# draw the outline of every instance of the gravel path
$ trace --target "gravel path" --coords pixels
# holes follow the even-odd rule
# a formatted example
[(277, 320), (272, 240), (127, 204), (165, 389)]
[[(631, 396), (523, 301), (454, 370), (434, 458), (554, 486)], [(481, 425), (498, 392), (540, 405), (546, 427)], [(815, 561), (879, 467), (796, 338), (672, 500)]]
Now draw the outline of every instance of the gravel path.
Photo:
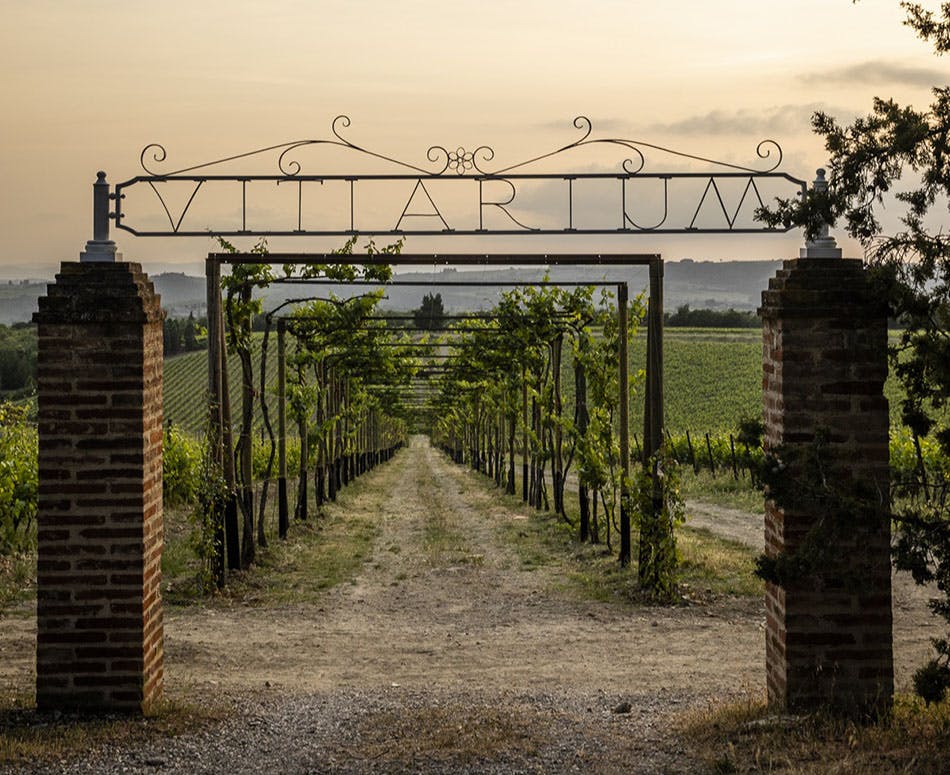
[(326, 693), (239, 700), (229, 718), (206, 732), (156, 742), (134, 749), (101, 750), (81, 761), (29, 769), (33, 773), (174, 773), (256, 775), (260, 773), (499, 773), (677, 773), (698, 771), (664, 726), (663, 718), (673, 708), (686, 706), (686, 698), (663, 692), (629, 695), (635, 710), (626, 714), (612, 713), (601, 695), (503, 692), (497, 693), (350, 689)]

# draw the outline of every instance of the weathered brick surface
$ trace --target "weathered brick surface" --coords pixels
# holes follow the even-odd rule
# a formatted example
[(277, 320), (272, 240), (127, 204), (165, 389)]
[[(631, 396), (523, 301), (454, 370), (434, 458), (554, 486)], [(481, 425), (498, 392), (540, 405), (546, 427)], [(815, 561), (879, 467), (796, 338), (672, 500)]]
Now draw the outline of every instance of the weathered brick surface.
[(162, 534), (162, 313), (157, 294), (137, 263), (65, 263), (35, 316), (39, 332), (38, 394), (39, 436), (37, 703), (41, 709), (72, 709), (144, 711), (161, 696), (163, 665), (162, 613), (159, 584)]
[[(776, 450), (811, 452), (820, 437), (828, 477), (844, 486), (874, 494), (884, 506), (888, 496), (888, 405), (882, 391), (887, 374), (885, 311), (871, 299), (861, 261), (837, 259), (800, 259), (786, 262), (763, 294), (763, 392), (767, 447)], [(846, 712), (865, 713), (888, 707), (893, 695), (892, 627), (889, 523), (883, 509), (854, 520), (834, 548), (832, 561), (813, 578), (789, 581), (784, 588), (768, 583), (766, 595), (767, 623), (766, 653), (767, 683), (770, 702), (795, 711), (830, 705)], [(789, 502), (780, 506), (770, 499), (766, 505), (765, 545), (768, 555), (797, 550), (815, 522), (827, 516), (814, 506)], [(785, 474), (794, 478), (801, 473), (791, 466)]]

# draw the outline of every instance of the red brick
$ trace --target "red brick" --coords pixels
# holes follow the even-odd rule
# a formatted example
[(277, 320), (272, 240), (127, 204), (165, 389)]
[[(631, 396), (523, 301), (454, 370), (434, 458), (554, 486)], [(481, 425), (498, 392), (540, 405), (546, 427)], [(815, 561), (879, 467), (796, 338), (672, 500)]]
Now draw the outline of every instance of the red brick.
[(38, 595), (37, 704), (42, 708), (145, 711), (161, 693), (162, 651), (154, 645), (156, 631), (161, 636), (161, 602), (140, 569), (157, 556), (153, 544), (145, 544), (145, 536), (161, 533), (161, 309), (148, 281), (136, 264), (65, 265), (39, 306), (39, 367), (40, 493), (38, 521), (39, 562)]
[[(862, 482), (887, 493), (888, 414), (881, 387), (887, 374), (885, 310), (872, 301), (860, 261), (803, 259), (787, 262), (763, 294), (763, 348), (765, 438), (770, 446), (809, 450), (819, 428), (825, 432), (824, 461), (835, 482)], [(771, 703), (797, 710), (826, 706), (859, 711), (887, 706), (893, 690), (892, 658), (890, 651), (890, 556), (886, 519), (856, 526), (837, 548), (842, 558), (822, 569), (818, 585), (796, 583), (783, 590), (767, 584), (767, 685)], [(804, 539), (817, 516), (804, 509), (779, 509), (771, 502), (766, 507), (766, 548), (773, 555), (784, 549), (792, 550)], [(866, 580), (858, 592), (836, 574), (849, 567), (862, 571)], [(872, 672), (862, 672), (869, 660), (878, 665)]]

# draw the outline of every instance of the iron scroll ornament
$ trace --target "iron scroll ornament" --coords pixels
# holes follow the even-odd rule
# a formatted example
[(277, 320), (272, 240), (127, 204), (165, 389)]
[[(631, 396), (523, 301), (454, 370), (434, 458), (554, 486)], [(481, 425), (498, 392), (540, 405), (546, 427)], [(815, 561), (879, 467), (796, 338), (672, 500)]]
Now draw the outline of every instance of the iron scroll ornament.
[(427, 169), (363, 147), (344, 137), (340, 132), (351, 125), (350, 117), (340, 114), (331, 122), (331, 132), (335, 139), (295, 140), (242, 153), (164, 173), (150, 168), (146, 160), (150, 153), (154, 163), (163, 163), (167, 157), (166, 149), (158, 143), (148, 144), (140, 154), (140, 166), (149, 175), (165, 179), (175, 177), (235, 161), (280, 150), (277, 163), (280, 174), (287, 177), (296, 177), (302, 173), (302, 164), (288, 156), (294, 151), (309, 146), (335, 146), (348, 149), (401, 167), (423, 175), (438, 177), (449, 171), (462, 175), (471, 172), (478, 175), (499, 176), (514, 172), (530, 165), (587, 145), (602, 144), (623, 147), (633, 152), (638, 161), (623, 159), (620, 166), (627, 175), (636, 175), (644, 169), (646, 158), (641, 147), (727, 169), (754, 174), (768, 174), (778, 169), (783, 159), (782, 149), (776, 141), (769, 139), (762, 140), (756, 147), (756, 155), (761, 159), (771, 159), (774, 148), (776, 157), (772, 165), (764, 169), (741, 166), (679, 151), (643, 141), (618, 138), (591, 138), (593, 123), (585, 116), (576, 117), (572, 124), (583, 133), (579, 139), (548, 152), (497, 170), (486, 170), (479, 164), (494, 160), (495, 152), (490, 146), (480, 145), (473, 151), (467, 151), (461, 146), (452, 151), (441, 145), (431, 145), (426, 154), (428, 162), (442, 166)]
[[(759, 186), (766, 181), (805, 190), (806, 182), (778, 171), (784, 154), (775, 140), (763, 140), (755, 147), (756, 156), (769, 163), (761, 168), (739, 165), (679, 151), (652, 143), (616, 137), (593, 137), (592, 121), (580, 115), (572, 123), (581, 135), (565, 145), (508, 166), (490, 169), (495, 153), (493, 147), (481, 144), (473, 150), (433, 145), (426, 152), (427, 165), (408, 162), (355, 143), (344, 135), (352, 121), (342, 114), (331, 122), (331, 137), (286, 142), (166, 172), (159, 169), (169, 156), (161, 144), (150, 144), (141, 151), (140, 164), (145, 173), (115, 186), (116, 211), (112, 214), (118, 228), (140, 236), (204, 236), (210, 232), (224, 236), (351, 235), (361, 233), (382, 235), (497, 234), (736, 233), (780, 232), (789, 230), (739, 223), (741, 209), (765, 203)], [(249, 228), (247, 200), (248, 184), (262, 181), (297, 184), (296, 228)], [(514, 202), (524, 181), (562, 181), (568, 202), (568, 214), (561, 226), (532, 227), (519, 220)], [(207, 185), (236, 181), (241, 187), (240, 225), (222, 229), (206, 225), (199, 230), (182, 227), (195, 200)], [(620, 219), (615, 227), (586, 226), (575, 219), (575, 182), (581, 180), (620, 180)], [(373, 182), (403, 180), (413, 185), (394, 226), (387, 224), (366, 224), (357, 217), (357, 184), (364, 188)], [(324, 185), (336, 182), (349, 189), (349, 222), (316, 228), (304, 227), (303, 184)], [(298, 153), (307, 146), (340, 149), (390, 166), (396, 172), (340, 175), (305, 173)], [(591, 146), (621, 148), (625, 155), (614, 172), (531, 172), (533, 165)], [(429, 189), (437, 181), (451, 180), (477, 185), (478, 208), (468, 228), (452, 228)], [(123, 201), (128, 190), (144, 182), (159, 201), (168, 229), (137, 229), (124, 223)], [(629, 182), (656, 180), (662, 188), (662, 215), (648, 226), (628, 211)], [(684, 216), (682, 225), (669, 225), (671, 184), (689, 181), (705, 186), (691, 217)], [(712, 172), (645, 172), (648, 150), (711, 166)], [(276, 153), (276, 175), (216, 175), (215, 167)], [(166, 184), (191, 183), (190, 193), (180, 211), (175, 214), (162, 190)], [(745, 187), (733, 212), (727, 207), (722, 188), (727, 179), (736, 179)], [(722, 217), (718, 227), (696, 225), (702, 209), (710, 204)], [(488, 212), (504, 220), (501, 229), (485, 224)], [(496, 186), (494, 194), (485, 194), (485, 186)]]

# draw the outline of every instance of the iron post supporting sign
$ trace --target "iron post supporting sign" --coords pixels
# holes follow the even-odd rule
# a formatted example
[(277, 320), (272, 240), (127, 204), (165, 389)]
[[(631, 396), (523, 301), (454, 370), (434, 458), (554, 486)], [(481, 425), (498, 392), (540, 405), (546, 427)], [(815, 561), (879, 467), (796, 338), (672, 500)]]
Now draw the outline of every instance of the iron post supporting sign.
[(105, 172), (101, 171), (97, 173), (97, 179), (93, 187), (93, 239), (86, 243), (86, 248), (80, 255), (80, 263), (112, 262), (120, 261), (122, 257), (117, 251), (116, 243), (110, 239), (110, 219), (116, 216), (110, 212), (110, 202), (114, 196), (110, 192)]

